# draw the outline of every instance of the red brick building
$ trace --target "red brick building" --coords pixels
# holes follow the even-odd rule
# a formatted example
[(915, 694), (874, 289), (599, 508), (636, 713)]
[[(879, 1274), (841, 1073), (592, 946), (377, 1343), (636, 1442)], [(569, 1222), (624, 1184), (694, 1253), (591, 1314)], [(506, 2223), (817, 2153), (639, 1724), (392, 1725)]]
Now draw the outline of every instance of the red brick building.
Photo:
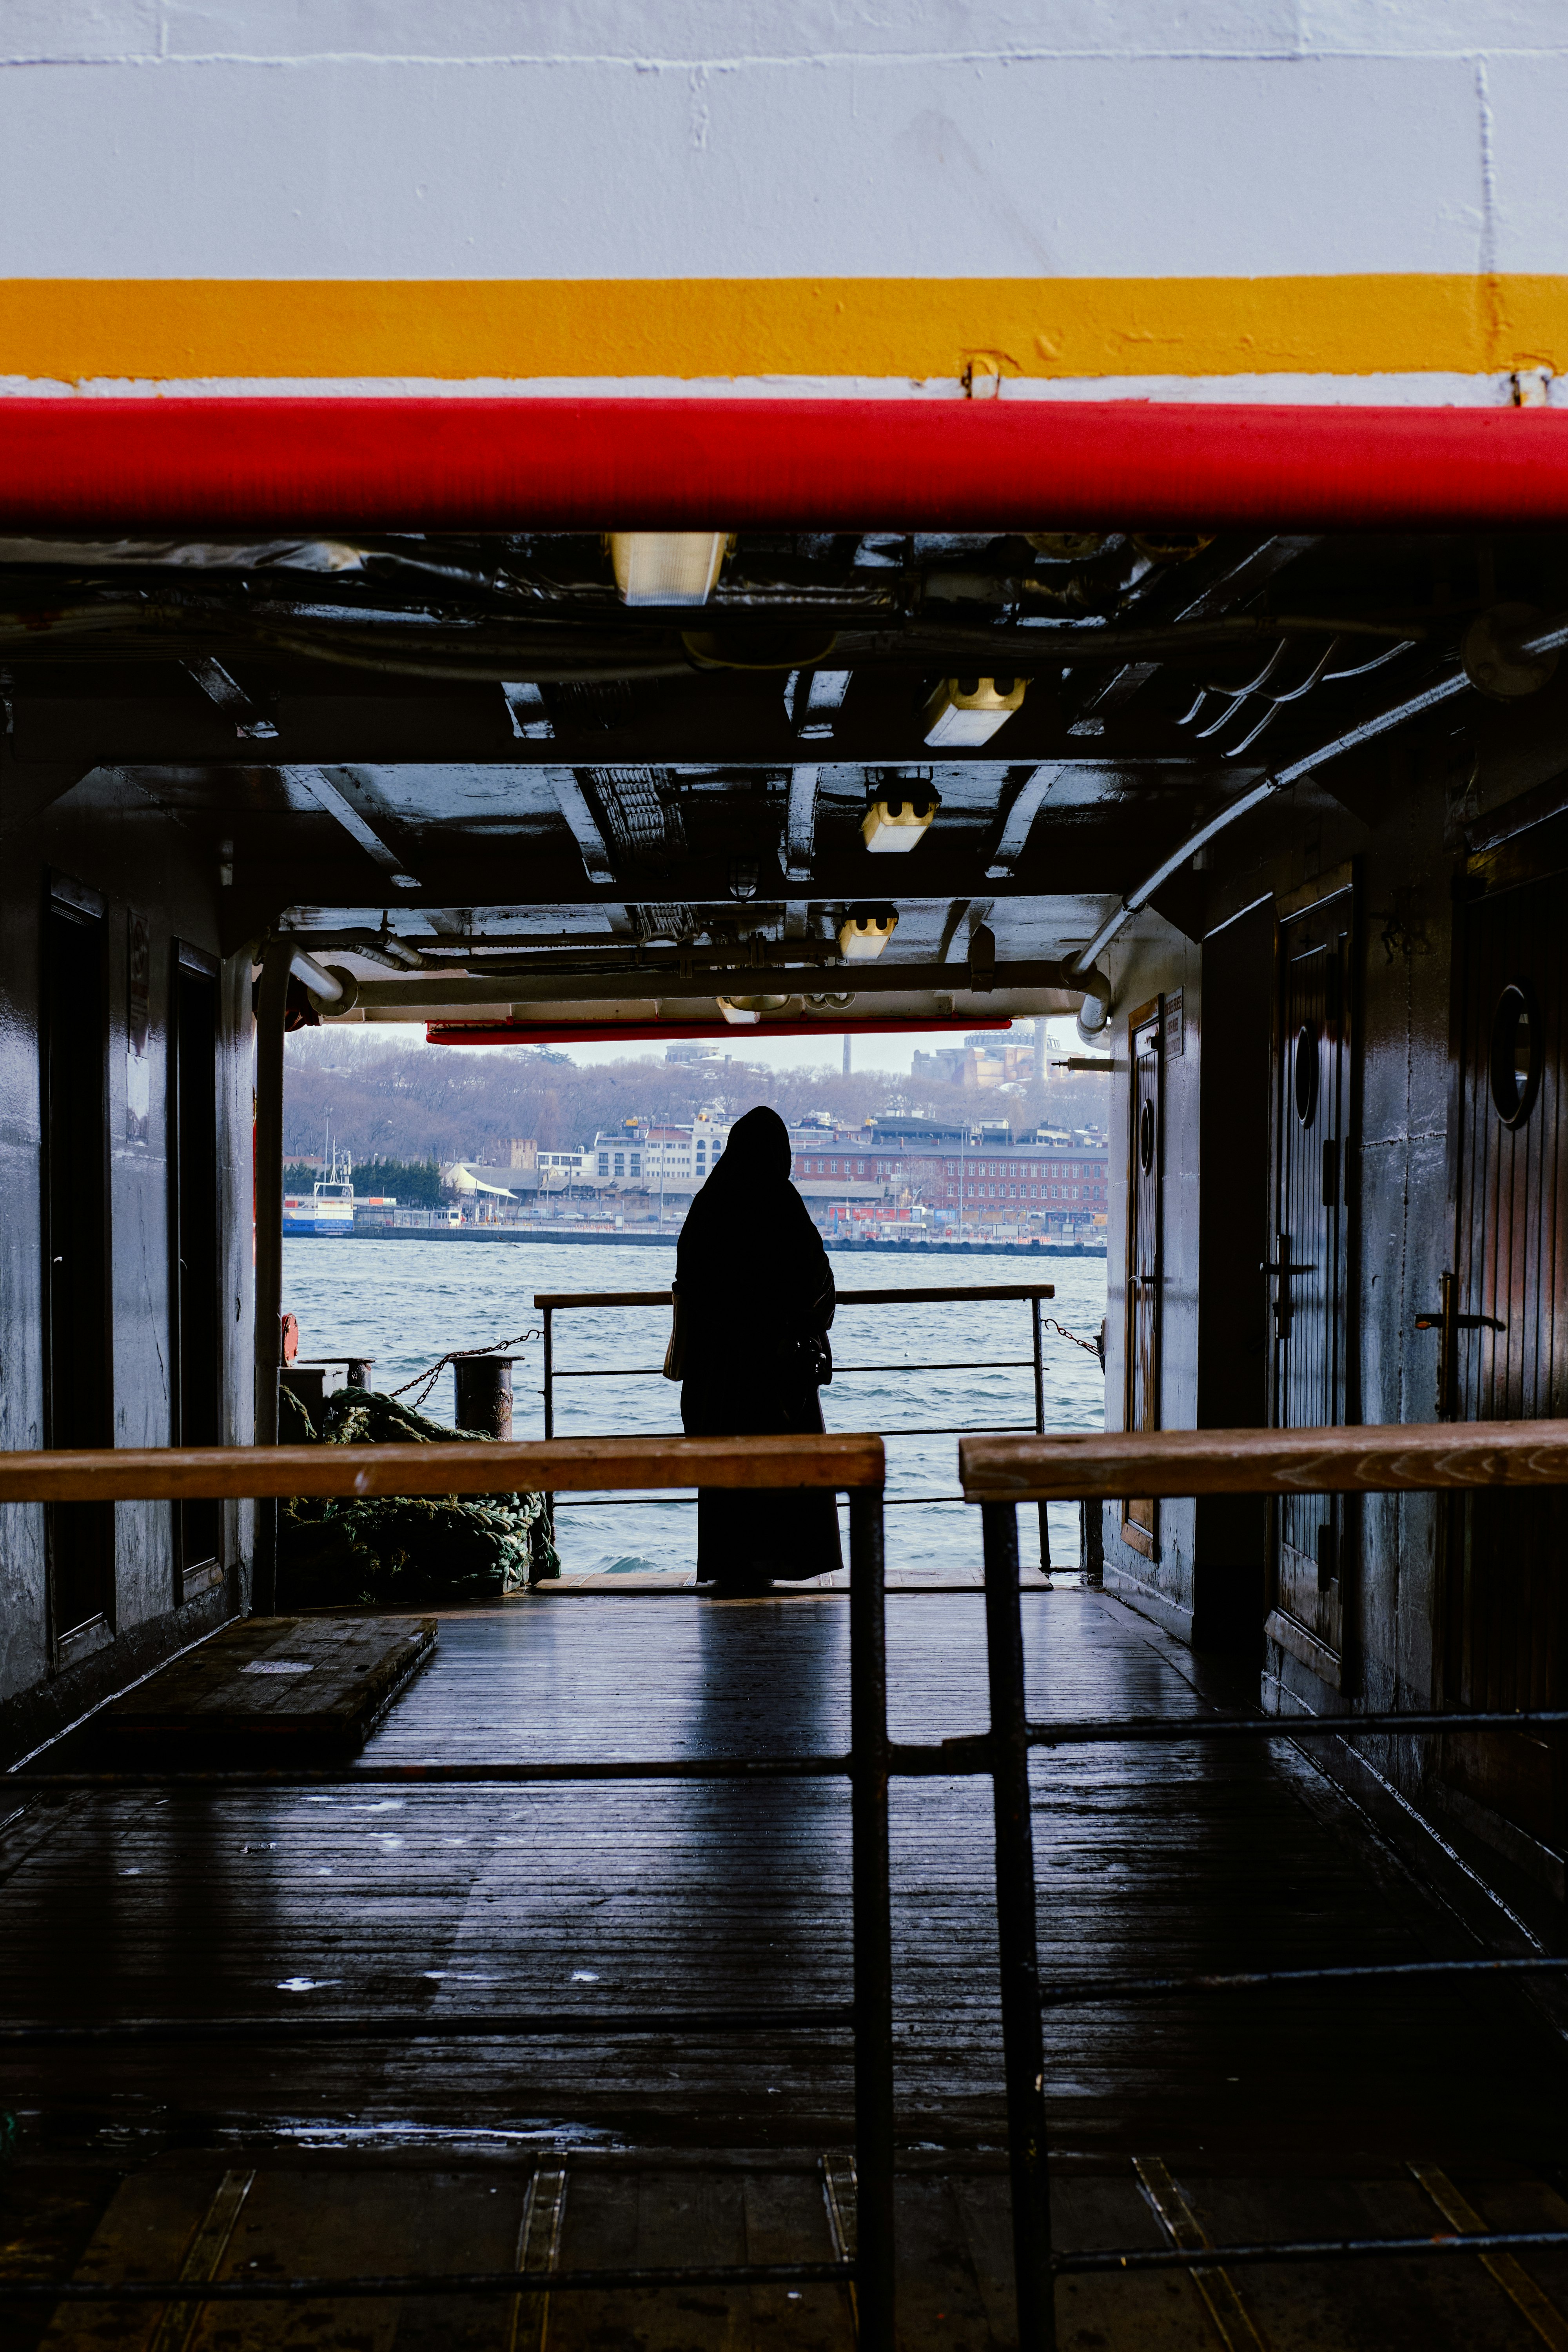
[(860, 1131), (805, 1132), (795, 1135), (795, 1181), (813, 1208), (841, 1202), (873, 1215), (915, 1205), (932, 1213), (939, 1226), (1009, 1225), (1047, 1231), (1104, 1220), (1107, 1212), (1108, 1150), (1103, 1142), (1006, 1142), (989, 1135), (977, 1142), (879, 1141)]

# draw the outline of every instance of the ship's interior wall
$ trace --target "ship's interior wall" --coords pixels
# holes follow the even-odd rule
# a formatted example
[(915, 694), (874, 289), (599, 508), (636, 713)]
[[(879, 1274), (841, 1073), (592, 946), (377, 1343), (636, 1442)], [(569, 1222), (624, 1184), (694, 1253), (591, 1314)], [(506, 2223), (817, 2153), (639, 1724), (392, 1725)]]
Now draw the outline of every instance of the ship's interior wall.
[[(1194, 942), (1164, 925), (1142, 930), (1117, 980), (1111, 1170), (1123, 1179), (1130, 1165), (1127, 1013), (1182, 990), (1184, 1051), (1164, 1066), (1163, 1310), (1159, 1419), (1165, 1427), (1267, 1423), (1275, 1286), (1253, 1284), (1253, 1264), (1279, 1242), (1269, 1189), (1276, 937), (1279, 915), (1350, 875), (1354, 893), (1352, 1045), (1345, 1181), (1349, 1210), (1347, 1418), (1375, 1424), (1437, 1418), (1437, 1333), (1415, 1328), (1439, 1305), (1439, 1276), (1456, 1264), (1453, 1196), (1455, 908), (1468, 825), (1562, 772), (1568, 757), (1568, 695), (1556, 686), (1520, 710), (1474, 702), (1464, 721), (1365, 751), (1333, 778), (1337, 801), (1314, 791), (1222, 847)], [(1106, 1582), (1182, 1639), (1259, 1658), (1265, 1705), (1317, 1711), (1442, 1705), (1443, 1518), (1435, 1496), (1366, 1497), (1346, 1538), (1343, 1646), (1337, 1666), (1277, 1608), (1265, 1509), (1162, 1505), (1157, 1558), (1145, 1559), (1124, 1540), (1120, 1507), (1104, 1511)], [(1422, 1742), (1363, 1743), (1380, 1772), (1432, 1815), (1494, 1877), (1534, 1858), (1503, 1816), (1489, 1824), (1473, 1804), (1457, 1825), (1435, 1759)], [(1127, 1374), (1125, 1196), (1110, 1220), (1107, 1425), (1122, 1425)], [(1552, 1855), (1543, 1853), (1536, 1879), (1552, 1878)]]
[[(96, 770), (34, 821), (7, 826), (0, 899), (0, 1447), (26, 1450), (47, 1443), (41, 1055), (43, 924), (56, 886), (102, 908), (110, 1321), (106, 1351), (114, 1444), (164, 1446), (172, 1438), (168, 1054), (170, 991), (180, 941), (212, 960), (220, 1006), (216, 1076), (220, 1251), (223, 1282), (221, 1372), (224, 1442), (247, 1443), (251, 1434), (250, 955), (219, 961), (217, 875), (187, 834), (123, 773)], [(0, 1749), (14, 1758), (246, 1604), (251, 1507), (224, 1506), (221, 1580), (180, 1600), (170, 1504), (127, 1502), (115, 1506), (112, 1580), (104, 1619), (63, 1641), (53, 1619), (45, 1507), (0, 1506)], [(149, 950), (144, 1073), (132, 1074), (129, 1022), (133, 923)]]

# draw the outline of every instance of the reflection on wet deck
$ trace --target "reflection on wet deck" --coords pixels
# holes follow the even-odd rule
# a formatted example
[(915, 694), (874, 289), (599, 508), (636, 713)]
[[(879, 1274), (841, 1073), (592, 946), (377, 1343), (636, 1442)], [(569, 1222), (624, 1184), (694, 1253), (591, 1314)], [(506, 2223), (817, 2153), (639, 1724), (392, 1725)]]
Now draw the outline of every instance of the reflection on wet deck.
[[(7, 1932), (0, 1955), (5, 2013), (23, 2020), (790, 2004), (846, 1996), (849, 1949), (847, 1795), (837, 1782), (85, 1793), (31, 1801), (3, 1830)], [(188, 2236), (228, 2168), (256, 2168), (246, 2222), (288, 2268), (510, 2265), (528, 2176), (571, 2153), (563, 2261), (827, 2259), (819, 2160), (852, 2138), (847, 2035), (814, 2032), (687, 2042), (605, 2039), (11, 2055), (5, 2068), (21, 2142), (9, 2179), (13, 2267), (56, 2232), (55, 2260), (74, 2263), (95, 2226), (126, 2230), (138, 2196)], [(1434, 2162), (1546, 2227), (1568, 2216), (1549, 2186), (1568, 2113), (1560, 2042), (1523, 1996), (1478, 1988), (1383, 1989), (1047, 2013), (1048, 2084), (1064, 2243), (1161, 2242), (1131, 2159), (1157, 2151), (1220, 2237), (1437, 2227), (1408, 2161)], [(1036, 1759), (1040, 1933), (1045, 1979), (1468, 1955), (1478, 1948), (1300, 1750), (1071, 1748)], [(366, 1751), (375, 1760), (775, 1752), (847, 1746), (847, 1604), (842, 1593), (722, 1603), (675, 1593), (549, 1600), (443, 1619), (439, 1653)], [(895, 1783), (893, 1818), (896, 2053), (910, 2343), (1001, 2344), (1009, 2331), (988, 1782)], [(1109, 1596), (1074, 1588), (1025, 1598), (1032, 1713), (1086, 1716), (1204, 1708), (1204, 1669)], [(1390, 2266), (1247, 2284), (1276, 2341), (1447, 2343), (1432, 2313), (1468, 2314), (1467, 2344), (1539, 2342), (1484, 2273), (1407, 2276), (1400, 2333), (1346, 2317), (1391, 2308)], [(927, 1593), (889, 1598), (890, 1721), (895, 1738), (934, 1739), (984, 1725), (981, 1596)], [(555, 2298), (550, 2344), (838, 2343), (838, 2288), (742, 2293), (752, 2334), (722, 2335), (712, 2315), (598, 2310)], [(304, 2333), (305, 2314), (229, 2313), (200, 2344), (509, 2344), (500, 2312), (413, 2305), (356, 2314), (365, 2335)], [(1064, 2342), (1215, 2342), (1193, 2286), (1154, 2279), (1063, 2286)], [(37, 2325), (0, 2315), (0, 2347), (37, 2341)], [(67, 2332), (54, 2347), (143, 2338)]]

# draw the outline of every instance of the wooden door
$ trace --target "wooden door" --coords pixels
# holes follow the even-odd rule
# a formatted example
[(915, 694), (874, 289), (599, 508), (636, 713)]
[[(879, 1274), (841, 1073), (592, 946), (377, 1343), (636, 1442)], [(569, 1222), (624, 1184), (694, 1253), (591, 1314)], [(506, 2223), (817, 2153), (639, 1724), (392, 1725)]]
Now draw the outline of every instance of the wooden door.
[[(1136, 1012), (1129, 1023), (1131, 1084), (1129, 1152), (1124, 1425), (1129, 1431), (1153, 1430), (1161, 1423), (1163, 1109), (1162, 999)], [(1152, 1498), (1128, 1498), (1122, 1506), (1122, 1538), (1149, 1559), (1158, 1558), (1158, 1506)]]
[[(1346, 1188), (1351, 1100), (1352, 893), (1347, 888), (1281, 919), (1279, 934), (1277, 1015), (1273, 1060), (1270, 1282), (1272, 1369), (1270, 1425), (1283, 1428), (1341, 1426), (1350, 1418), (1349, 1262)], [(1343, 1644), (1343, 1601), (1351, 1518), (1342, 1496), (1296, 1496), (1281, 1498), (1275, 1508), (1274, 1597), (1276, 1611), (1308, 1635), (1308, 1655), (1335, 1681)]]
[[(1564, 1139), (1563, 1042), (1568, 1018), (1568, 955), (1563, 945), (1563, 873), (1514, 881), (1512, 864), (1504, 884), (1466, 897), (1459, 916), (1455, 1260), (1427, 1335), (1441, 1409), (1461, 1419), (1521, 1420), (1568, 1415), (1568, 1142)], [(1453, 1706), (1503, 1709), (1562, 1707), (1568, 1686), (1568, 1498), (1562, 1490), (1480, 1490), (1451, 1513), (1442, 1646), (1444, 1697)], [(1560, 1872), (1568, 1840), (1563, 1741), (1521, 1735), (1446, 1743), (1444, 1780), (1548, 1851), (1545, 1872)]]
[[(52, 1448), (105, 1447), (113, 1444), (109, 1289), (108, 1182), (109, 1150), (103, 919), (72, 904), (51, 898), (44, 921), (42, 1056), (45, 1444)], [(69, 1502), (47, 1508), (51, 1629), (57, 1657), (66, 1657), (113, 1612), (113, 1505)]]

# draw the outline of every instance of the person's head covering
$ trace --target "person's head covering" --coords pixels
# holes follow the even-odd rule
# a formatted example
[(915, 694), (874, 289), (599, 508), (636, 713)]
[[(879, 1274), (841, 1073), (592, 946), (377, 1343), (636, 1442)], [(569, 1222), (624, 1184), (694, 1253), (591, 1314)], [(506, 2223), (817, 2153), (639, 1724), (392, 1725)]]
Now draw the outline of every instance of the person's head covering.
[(681, 1228), (678, 1249), (678, 1282), (699, 1330), (707, 1317), (710, 1340), (721, 1326), (730, 1333), (724, 1346), (735, 1344), (736, 1330), (792, 1329), (825, 1289), (831, 1297), (831, 1277), (820, 1236), (791, 1178), (792, 1158), (788, 1130), (776, 1111), (760, 1105), (735, 1121), (722, 1151), (693, 1199)]
[(752, 1187), (789, 1181), (792, 1156), (787, 1129), (777, 1112), (765, 1106), (754, 1107), (733, 1124), (724, 1148), (708, 1181), (710, 1185), (715, 1176), (722, 1178), (726, 1184), (738, 1180)]

